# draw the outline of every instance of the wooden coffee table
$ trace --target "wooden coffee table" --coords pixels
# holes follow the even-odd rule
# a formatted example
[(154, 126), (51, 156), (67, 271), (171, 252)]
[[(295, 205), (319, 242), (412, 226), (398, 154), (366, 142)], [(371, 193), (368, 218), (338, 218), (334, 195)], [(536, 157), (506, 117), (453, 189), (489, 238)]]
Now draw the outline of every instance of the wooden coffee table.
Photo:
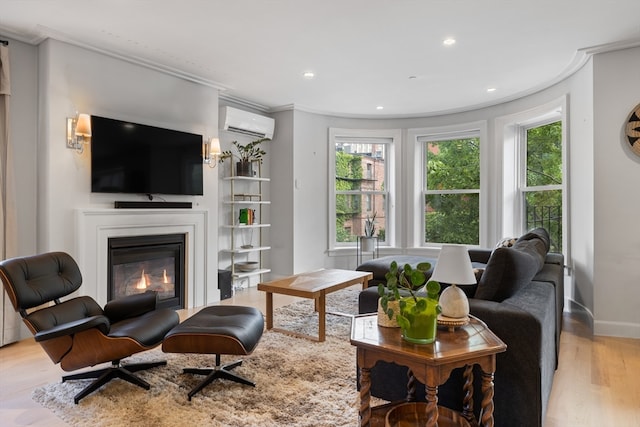
[[(325, 341), (326, 335), (326, 294), (360, 283), (364, 290), (368, 285), (368, 281), (373, 278), (372, 273), (358, 271), (334, 269), (324, 269), (300, 274), (258, 284), (258, 290), (266, 292), (266, 328), (319, 341)], [(311, 336), (273, 327), (273, 293), (311, 299), (315, 300), (315, 310), (319, 315), (319, 322), (318, 337)]]
[[(415, 401), (415, 378), (425, 384), (426, 392), (426, 403), (418, 404), (424, 415), (426, 427), (461, 426), (493, 426), (493, 403), (494, 387), (493, 382), (496, 365), (496, 354), (506, 351), (506, 345), (480, 320), (472, 316), (469, 323), (452, 331), (448, 329), (438, 329), (435, 342), (431, 344), (419, 345), (408, 343), (402, 339), (400, 329), (381, 327), (377, 325), (377, 315), (354, 317), (352, 324), (351, 344), (357, 347), (357, 360), (360, 371), (360, 422), (362, 427), (385, 426), (385, 415), (399, 404)], [(396, 363), (410, 368), (410, 376), (407, 386), (407, 398), (405, 402), (392, 403), (370, 408), (370, 370), (380, 360)], [(437, 397), (438, 387), (448, 379), (452, 370), (464, 366), (464, 388), (465, 394), (462, 414), (437, 405)], [(473, 375), (472, 368), (474, 364), (478, 364), (482, 372), (482, 383), (481, 420), (477, 421), (473, 413)]]

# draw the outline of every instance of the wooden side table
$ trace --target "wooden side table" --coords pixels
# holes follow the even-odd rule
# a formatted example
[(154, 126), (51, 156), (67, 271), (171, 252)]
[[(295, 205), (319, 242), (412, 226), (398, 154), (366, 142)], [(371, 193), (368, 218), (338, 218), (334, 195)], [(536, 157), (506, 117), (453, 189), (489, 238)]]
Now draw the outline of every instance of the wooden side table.
[[(411, 373), (407, 387), (407, 401), (415, 400), (415, 378), (425, 384), (426, 392), (426, 427), (432, 427), (478, 425), (485, 427), (493, 427), (493, 382), (496, 363), (496, 354), (506, 351), (506, 345), (479, 319), (472, 317), (468, 324), (452, 331), (447, 329), (438, 329), (435, 343), (423, 345), (412, 344), (403, 340), (399, 329), (379, 327), (377, 323), (377, 315), (354, 317), (352, 325), (351, 342), (357, 349), (357, 360), (360, 371), (360, 419), (362, 427), (374, 427), (384, 424), (384, 415), (398, 404), (382, 405), (374, 408), (370, 408), (370, 370), (379, 361), (393, 362), (408, 367)], [(446, 381), (453, 370), (460, 367), (465, 367), (464, 401), (462, 415), (437, 405), (438, 386)], [(473, 413), (473, 379), (472, 368), (476, 363), (480, 366), (482, 373), (482, 390), (481, 415), (479, 424)], [(442, 423), (437, 422), (440, 416)]]

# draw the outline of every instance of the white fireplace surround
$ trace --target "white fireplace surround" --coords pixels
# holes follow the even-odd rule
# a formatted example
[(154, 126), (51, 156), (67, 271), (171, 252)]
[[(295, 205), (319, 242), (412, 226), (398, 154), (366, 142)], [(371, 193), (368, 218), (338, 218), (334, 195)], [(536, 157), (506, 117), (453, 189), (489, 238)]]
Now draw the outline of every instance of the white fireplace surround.
[(219, 299), (219, 291), (216, 286), (206, 286), (209, 281), (213, 284), (217, 282), (210, 273), (207, 261), (208, 210), (178, 209), (77, 209), (76, 214), (76, 258), (83, 276), (83, 284), (79, 291), (81, 295), (91, 296), (102, 306), (106, 305), (108, 288), (107, 277), (108, 238), (119, 237), (166, 234), (186, 234), (185, 263), (185, 304), (187, 308), (202, 306)]

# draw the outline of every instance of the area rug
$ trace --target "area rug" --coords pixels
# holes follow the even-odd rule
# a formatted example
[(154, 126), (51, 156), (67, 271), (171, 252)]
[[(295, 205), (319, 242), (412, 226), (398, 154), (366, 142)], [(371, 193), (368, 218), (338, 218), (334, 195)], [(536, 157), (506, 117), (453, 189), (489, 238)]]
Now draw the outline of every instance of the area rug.
[[(166, 354), (156, 349), (129, 358), (130, 363), (166, 359), (167, 365), (138, 373), (152, 387), (147, 391), (121, 380), (113, 380), (75, 405), (72, 398), (88, 384), (87, 380), (55, 383), (36, 389), (32, 396), (34, 400), (50, 410), (71, 426), (237, 426), (266, 427), (275, 426), (325, 427), (357, 426), (359, 398), (356, 388), (356, 370), (355, 349), (349, 342), (351, 317), (327, 315), (327, 340), (322, 343), (266, 330), (254, 353), (243, 358), (244, 362), (234, 371), (256, 382), (255, 388), (223, 380), (217, 380), (195, 395), (191, 401), (187, 401), (187, 394), (203, 377), (182, 373), (182, 367), (209, 367), (215, 364), (215, 355), (196, 355)], [(313, 301), (301, 301), (276, 310), (274, 316), (276, 326), (307, 334), (317, 334), (317, 314), (313, 313)], [(356, 315), (358, 287), (338, 291), (327, 296), (327, 310)], [(222, 356), (222, 364), (238, 358), (231, 356)]]

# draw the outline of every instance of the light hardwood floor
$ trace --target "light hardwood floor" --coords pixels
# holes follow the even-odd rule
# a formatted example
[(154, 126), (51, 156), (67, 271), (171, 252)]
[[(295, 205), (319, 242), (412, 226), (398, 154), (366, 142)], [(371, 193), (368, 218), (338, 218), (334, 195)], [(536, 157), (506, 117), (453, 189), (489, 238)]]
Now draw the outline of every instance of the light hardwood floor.
[[(556, 373), (544, 427), (599, 427), (608, 426), (625, 427), (640, 426), (640, 340), (600, 337), (593, 337), (585, 322), (576, 314), (565, 314), (559, 367)], [(53, 364), (32, 338), (0, 348), (0, 426), (11, 427), (28, 425), (54, 427), (67, 425), (50, 412), (33, 401), (30, 396), (33, 388), (60, 380), (64, 373), (58, 366)], [(233, 297), (221, 303), (254, 306), (265, 312), (265, 295), (252, 288), (235, 293)], [(278, 307), (293, 302), (297, 298), (274, 295), (274, 306)], [(180, 310), (180, 316), (184, 319), (197, 310)]]

